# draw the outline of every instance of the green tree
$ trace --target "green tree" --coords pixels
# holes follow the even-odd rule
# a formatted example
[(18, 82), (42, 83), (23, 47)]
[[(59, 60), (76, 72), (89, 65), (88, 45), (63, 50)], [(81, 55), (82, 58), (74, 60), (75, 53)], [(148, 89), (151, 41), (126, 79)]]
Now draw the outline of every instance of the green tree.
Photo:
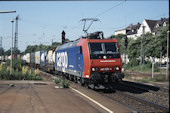
[(156, 45), (154, 46), (155, 48), (154, 55), (152, 56), (159, 57), (160, 55), (160, 47), (162, 46), (163, 47), (162, 52), (162, 56), (166, 57), (164, 56), (166, 56), (167, 48), (167, 32), (169, 29), (169, 25), (165, 27), (161, 27), (157, 29), (157, 34), (155, 35), (155, 39), (152, 44)]
[[(160, 57), (160, 53), (161, 51), (163, 56), (167, 55), (166, 54), (167, 48), (166, 50), (167, 44), (167, 32), (169, 28), (169, 25), (165, 27), (160, 27), (157, 31), (155, 37), (154, 35), (150, 33), (146, 33), (145, 36), (145, 41), (144, 45), (145, 49), (145, 56), (148, 57), (155, 57), (159, 58)], [(141, 42), (142, 36), (138, 37), (135, 41), (134, 39), (129, 39), (128, 48), (128, 56), (130, 59), (130, 60), (139, 58), (140, 56), (141, 46)], [(164, 50), (160, 51), (160, 46), (164, 47), (163, 48), (163, 49)]]
[(21, 53), (20, 50), (16, 49), (18, 50), (14, 50), (13, 52), (17, 54), (16, 55)]
[(2, 48), (0, 48), (0, 56), (3, 55), (4, 55), (4, 49)]
[(58, 42), (53, 42), (53, 44), (51, 45), (42, 45), (44, 44), (36, 45), (31, 45), (33, 46), (29, 45), (28, 45), (26, 49), (23, 53), (32, 53), (32, 52), (45, 50), (46, 51), (52, 49), (56, 49), (57, 47), (58, 46), (62, 44)]
[(11, 55), (11, 49), (10, 49), (6, 51), (5, 50), (4, 55), (10, 56), (8, 55)]
[(136, 59), (139, 58), (140, 54), (140, 50), (141, 46), (140, 47), (141, 43), (141, 38), (137, 38), (136, 40), (132, 39), (129, 39), (127, 50), (128, 58), (132, 59)]

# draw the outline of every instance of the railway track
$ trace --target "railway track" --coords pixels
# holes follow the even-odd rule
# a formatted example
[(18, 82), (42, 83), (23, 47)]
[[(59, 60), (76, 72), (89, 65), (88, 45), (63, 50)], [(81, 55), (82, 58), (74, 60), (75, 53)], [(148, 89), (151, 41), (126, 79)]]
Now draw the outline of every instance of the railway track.
[(146, 91), (147, 92), (152, 93), (152, 94), (166, 98), (170, 97), (169, 96), (169, 89), (162, 88), (155, 86), (148, 85), (139, 83), (132, 82), (126, 81), (124, 81), (120, 84), (128, 87), (130, 87), (135, 88)]
[[(138, 112), (169, 112), (169, 107), (161, 105), (158, 103), (154, 101), (155, 102), (151, 101), (150, 102), (150, 98), (153, 96), (149, 96), (147, 90), (145, 89), (140, 89), (142, 88), (137, 89), (135, 86), (134, 90), (132, 87), (125, 86), (127, 87), (122, 86), (122, 84), (114, 84), (116, 85), (112, 85), (110, 89), (114, 90), (115, 93), (103, 93), (101, 94), (107, 96), (107, 97), (119, 102), (133, 109)], [(153, 97), (153, 100), (157, 98), (155, 97)], [(160, 101), (160, 97), (159, 99), (156, 99)], [(148, 98), (143, 98), (146, 97)], [(133, 90), (133, 94), (132, 92)], [(169, 100), (168, 98), (167, 100)]]
[(162, 92), (169, 93), (169, 88), (166, 88), (160, 85), (153, 83), (151, 85), (140, 83), (133, 82), (129, 81), (123, 81), (123, 84), (129, 85), (133, 85), (137, 87), (146, 88), (149, 90), (157, 91), (160, 90)]
[(147, 113), (152, 112), (150, 113), (156, 112), (154, 113), (158, 112), (161, 112), (166, 113), (164, 112), (169, 112), (169, 108), (168, 108), (164, 106), (159, 105), (141, 98), (139, 98), (135, 96), (131, 95), (121, 91), (116, 91), (116, 93), (112, 94), (101, 94), (116, 101), (136, 111), (137, 112), (143, 113)]
[[(102, 86), (104, 88), (100, 88), (100, 86), (92, 91), (96, 91), (102, 95), (107, 97), (124, 105), (134, 110), (134, 111), (143, 113), (147, 112), (154, 112), (158, 113), (159, 112), (168, 113), (169, 111), (169, 94), (165, 96), (164, 95), (161, 91), (159, 87), (152, 86), (148, 85), (140, 84), (132, 82), (126, 81), (124, 81), (120, 84), (114, 84), (110, 85), (106, 84)], [(54, 76), (51, 78), (55, 78), (55, 76), (51, 74), (47, 73), (48, 76)], [(160, 103), (161, 99), (162, 101), (166, 100), (168, 102), (164, 103)], [(158, 95), (158, 91), (159, 93), (159, 98)], [(164, 99), (164, 100), (162, 99), (163, 97)], [(152, 101), (155, 100), (157, 101)], [(92, 85), (91, 87), (93, 87)], [(44, 72), (43, 73), (44, 75)]]

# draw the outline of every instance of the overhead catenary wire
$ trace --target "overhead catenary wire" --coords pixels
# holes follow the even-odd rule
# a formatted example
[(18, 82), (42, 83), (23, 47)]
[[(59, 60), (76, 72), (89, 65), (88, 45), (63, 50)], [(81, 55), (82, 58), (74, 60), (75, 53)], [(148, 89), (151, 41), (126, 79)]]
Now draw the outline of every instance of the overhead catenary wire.
[[(111, 10), (117, 7), (125, 2), (127, 0), (125, 0), (120, 3), (116, 5), (115, 5), (108, 9), (96, 15), (95, 18), (100, 16), (104, 14), (105, 13), (106, 13)], [(81, 26), (78, 25), (74, 27), (70, 30), (68, 31), (71, 31)]]
[(123, 1), (120, 3), (104, 11), (96, 15), (95, 18), (100, 16), (115, 8), (124, 3), (125, 2), (127, 2), (125, 1), (127, 0)]

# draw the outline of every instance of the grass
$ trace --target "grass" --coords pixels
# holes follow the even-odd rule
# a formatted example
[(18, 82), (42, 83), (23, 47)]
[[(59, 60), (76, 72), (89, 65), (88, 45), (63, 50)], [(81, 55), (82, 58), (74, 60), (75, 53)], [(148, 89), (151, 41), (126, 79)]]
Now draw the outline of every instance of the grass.
[[(125, 78), (129, 79), (133, 79), (139, 82), (165, 82), (169, 81), (169, 79), (165, 77), (153, 77), (155, 78), (147, 77), (131, 77), (131, 76), (130, 74), (126, 74), (125, 77)], [(139, 65), (135, 65), (135, 66), (130, 65), (128, 66), (127, 64), (126, 71), (131, 71), (145, 73), (150, 73), (151, 75), (152, 71), (152, 64), (150, 63), (145, 63), (147, 64), (143, 66)], [(159, 65), (157, 62), (154, 66), (154, 73), (160, 73), (165, 74), (166, 70), (160, 70), (159, 67), (158, 69)]]
[(125, 78), (130, 79), (132, 79), (138, 82), (146, 83), (149, 82), (168, 82), (169, 81), (168, 78), (164, 77), (153, 77), (155, 78), (147, 77), (142, 77), (138, 78), (140, 77), (136, 78), (132, 78), (128, 73), (127, 75), (126, 73)]
[[(138, 72), (152, 72), (152, 68), (145, 66), (135, 66), (133, 67), (127, 67), (126, 70)], [(159, 72), (160, 70), (161, 69), (155, 68), (154, 67), (154, 72)]]
[(152, 78), (146, 77), (148, 78), (145, 77), (136, 81), (141, 82), (168, 82), (169, 80), (164, 77), (158, 77)]
[(168, 82), (169, 80), (167, 78), (163, 77), (157, 77), (153, 78), (153, 81), (156, 82)]
[(61, 88), (69, 88), (69, 86), (70, 84), (68, 80), (60, 78), (54, 80), (56, 84), (61, 84), (59, 85), (63, 87)]

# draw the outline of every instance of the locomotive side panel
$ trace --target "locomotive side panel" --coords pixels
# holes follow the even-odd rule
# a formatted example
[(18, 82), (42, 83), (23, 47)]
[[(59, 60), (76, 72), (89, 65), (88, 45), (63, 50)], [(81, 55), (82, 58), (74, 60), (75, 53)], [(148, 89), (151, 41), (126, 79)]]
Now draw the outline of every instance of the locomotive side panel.
[(83, 65), (82, 63), (83, 67), (83, 71), (84, 69), (83, 74), (83, 78), (85, 78), (89, 79), (90, 77), (90, 61), (89, 57), (90, 59), (89, 52), (87, 39), (80, 39), (79, 44), (78, 42), (77, 46), (81, 46), (82, 48), (82, 52), (83, 62), (85, 62)]
[(68, 66), (68, 58), (66, 49), (62, 50), (59, 50), (55, 52), (55, 70), (58, 71), (65, 73), (69, 73), (67, 68)]
[(72, 48), (68, 48), (68, 53), (67, 51), (68, 59), (68, 68), (69, 74), (73, 75), (78, 76), (77, 67), (77, 58), (76, 47), (70, 47)]
[(77, 53), (76, 51), (77, 55), (77, 67), (78, 75), (83, 78), (84, 78), (84, 62), (83, 53), (82, 46), (77, 46)]
[(76, 46), (74, 47), (67, 48), (60, 50), (56, 50), (56, 55), (55, 70), (68, 74), (80, 77), (82, 77), (82, 76), (84, 72), (84, 62), (82, 53), (80, 47), (76, 47)]

